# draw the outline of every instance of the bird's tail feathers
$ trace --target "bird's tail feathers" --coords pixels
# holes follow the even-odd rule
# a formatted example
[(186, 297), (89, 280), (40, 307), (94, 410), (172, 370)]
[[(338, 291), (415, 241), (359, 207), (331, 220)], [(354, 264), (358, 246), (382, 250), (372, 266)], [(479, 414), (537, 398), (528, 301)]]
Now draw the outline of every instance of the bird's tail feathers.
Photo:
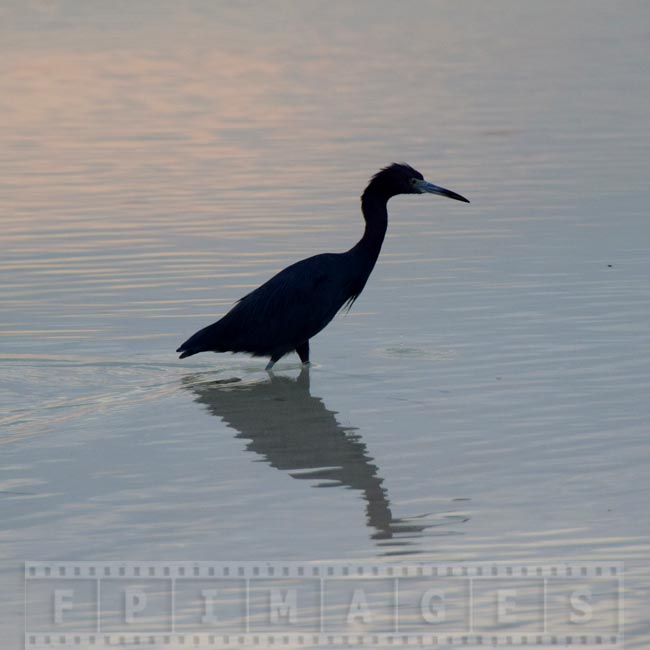
[(227, 342), (227, 336), (225, 345), (223, 340), (224, 332), (223, 321), (219, 321), (198, 331), (183, 343), (176, 351), (181, 353), (179, 358), (182, 359), (204, 351), (212, 351), (216, 352), (225, 351), (231, 349)]
[(184, 349), (182, 346), (175, 351), (181, 353), (179, 357), (179, 359), (183, 359), (187, 357), (191, 356), (199, 352), (199, 350), (193, 349)]

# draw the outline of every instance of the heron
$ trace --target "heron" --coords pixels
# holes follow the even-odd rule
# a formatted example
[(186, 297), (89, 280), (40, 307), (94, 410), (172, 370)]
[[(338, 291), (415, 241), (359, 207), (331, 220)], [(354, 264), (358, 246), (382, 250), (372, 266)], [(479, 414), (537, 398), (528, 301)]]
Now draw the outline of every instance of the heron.
[(204, 351), (220, 352), (247, 353), (254, 357), (270, 357), (266, 370), (271, 371), (276, 362), (289, 353), (296, 351), (303, 365), (310, 366), (310, 340), (328, 325), (339, 311), (350, 308), (362, 292), (378, 258), (387, 230), (388, 218), (387, 203), (391, 197), (402, 194), (433, 194), (468, 203), (468, 199), (452, 191), (426, 181), (421, 173), (406, 163), (394, 163), (382, 169), (371, 178), (361, 197), (361, 209), (365, 223), (363, 236), (354, 246), (345, 252), (319, 254), (299, 261), (287, 267), (241, 299), (218, 321), (196, 332), (177, 349), (182, 359)]

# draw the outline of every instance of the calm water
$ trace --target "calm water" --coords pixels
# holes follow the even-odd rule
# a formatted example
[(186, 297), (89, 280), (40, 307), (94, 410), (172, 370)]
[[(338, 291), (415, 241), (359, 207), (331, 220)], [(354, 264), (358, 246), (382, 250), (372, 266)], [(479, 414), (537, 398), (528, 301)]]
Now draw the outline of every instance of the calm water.
[[(650, 553), (650, 322), (648, 68), (650, 5), (638, 2), (592, 1), (525, 3), (501, 0), (496, 3), (192, 3), (5, 2), (0, 10), (0, 220), (1, 558), (0, 634), (10, 648), (23, 643), (23, 560), (196, 560), (625, 562), (626, 647), (649, 647)], [(180, 362), (173, 351), (189, 334), (223, 314), (232, 302), (290, 262), (315, 252), (345, 250), (361, 235), (358, 197), (372, 172), (394, 160), (407, 160), (429, 179), (470, 197), (468, 206), (433, 197), (398, 197), (389, 204), (391, 223), (380, 261), (361, 299), (311, 343), (315, 367), (306, 375), (289, 356), (270, 380), (260, 359), (203, 355)]]

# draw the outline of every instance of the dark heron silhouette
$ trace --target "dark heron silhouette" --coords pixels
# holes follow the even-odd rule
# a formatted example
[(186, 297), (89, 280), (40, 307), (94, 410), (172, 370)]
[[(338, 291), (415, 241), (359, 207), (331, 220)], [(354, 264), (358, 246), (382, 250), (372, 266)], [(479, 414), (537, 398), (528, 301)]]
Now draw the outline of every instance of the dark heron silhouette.
[(362, 211), (365, 222), (364, 234), (357, 244), (346, 252), (320, 254), (300, 261), (282, 270), (265, 283), (239, 300), (231, 310), (220, 320), (198, 331), (178, 348), (181, 359), (204, 351), (223, 352), (243, 352), (262, 357), (271, 357), (266, 370), (271, 369), (278, 360), (289, 352), (296, 351), (303, 364), (309, 364), (309, 340), (324, 328), (343, 307), (349, 309), (361, 293), (376, 262), (386, 233), (388, 217), (386, 202), (395, 195), (430, 193), (469, 203), (463, 196), (425, 181), (421, 173), (408, 165), (395, 163), (379, 171), (370, 181), (361, 198)]

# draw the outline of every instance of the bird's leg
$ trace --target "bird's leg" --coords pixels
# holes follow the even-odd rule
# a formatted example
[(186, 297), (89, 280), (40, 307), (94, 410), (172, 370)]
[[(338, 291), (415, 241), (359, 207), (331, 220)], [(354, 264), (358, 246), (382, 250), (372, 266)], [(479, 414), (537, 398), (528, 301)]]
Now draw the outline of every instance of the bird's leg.
[(275, 364), (281, 357), (279, 356), (272, 356), (265, 368), (265, 370), (271, 372)]
[(308, 340), (301, 344), (296, 347), (296, 351), (303, 365), (310, 365), (309, 354), (309, 342)]

